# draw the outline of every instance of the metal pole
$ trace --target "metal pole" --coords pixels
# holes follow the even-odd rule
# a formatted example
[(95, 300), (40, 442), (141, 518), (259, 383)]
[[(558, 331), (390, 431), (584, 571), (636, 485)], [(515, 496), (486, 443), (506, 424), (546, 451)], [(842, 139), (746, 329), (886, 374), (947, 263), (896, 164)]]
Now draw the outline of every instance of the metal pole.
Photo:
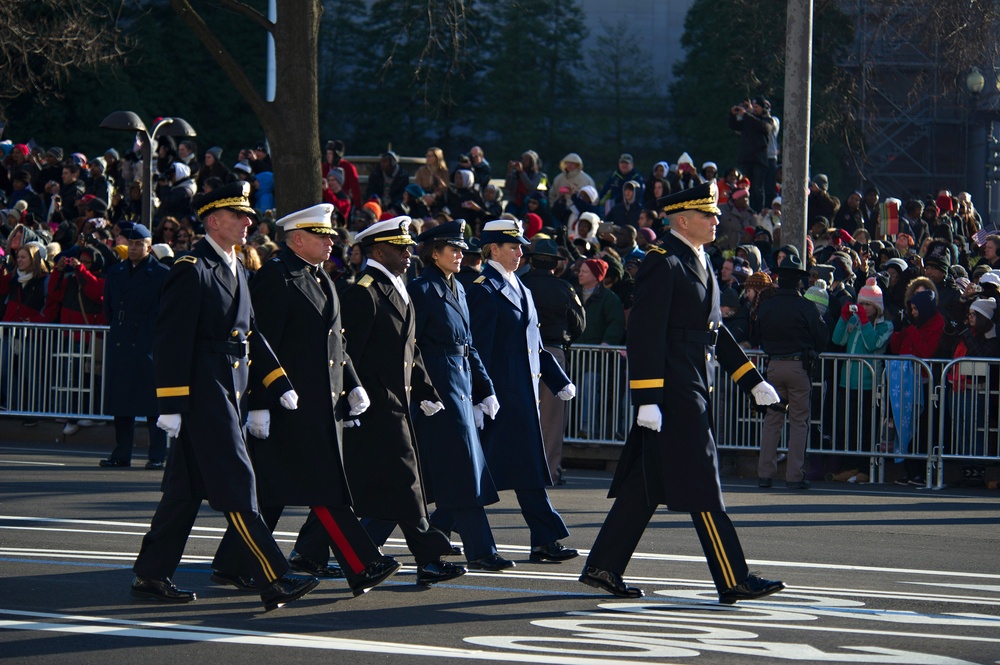
[(152, 186), (152, 148), (151, 144), (152, 140), (149, 132), (141, 132), (142, 140), (141, 154), (142, 160), (142, 190), (143, 194), (142, 207), (142, 216), (141, 221), (146, 228), (152, 231), (151, 217), (152, 199), (153, 195)]
[(813, 22), (813, 0), (790, 0), (787, 5), (786, 36), (786, 62), (784, 88), (785, 97), (783, 122), (782, 159), (783, 178), (782, 197), (782, 243), (799, 247), (805, 257), (805, 242), (807, 230), (806, 216), (807, 212), (806, 198), (809, 173), (812, 44)]

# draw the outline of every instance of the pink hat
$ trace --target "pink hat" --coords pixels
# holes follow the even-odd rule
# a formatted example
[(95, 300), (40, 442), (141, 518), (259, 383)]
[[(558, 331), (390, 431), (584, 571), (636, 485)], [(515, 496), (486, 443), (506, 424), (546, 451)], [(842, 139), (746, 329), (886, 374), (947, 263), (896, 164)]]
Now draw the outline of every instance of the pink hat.
[(542, 218), (538, 214), (529, 212), (525, 216), (525, 237), (530, 238), (534, 236), (542, 228), (543, 224)]
[(884, 303), (883, 294), (877, 283), (876, 278), (872, 277), (866, 281), (865, 287), (862, 287), (858, 295), (858, 304), (867, 303), (874, 305), (881, 315), (884, 309)]
[(650, 228), (646, 227), (638, 228), (638, 235), (644, 237), (647, 242), (652, 243), (656, 243), (656, 235), (654, 231)]

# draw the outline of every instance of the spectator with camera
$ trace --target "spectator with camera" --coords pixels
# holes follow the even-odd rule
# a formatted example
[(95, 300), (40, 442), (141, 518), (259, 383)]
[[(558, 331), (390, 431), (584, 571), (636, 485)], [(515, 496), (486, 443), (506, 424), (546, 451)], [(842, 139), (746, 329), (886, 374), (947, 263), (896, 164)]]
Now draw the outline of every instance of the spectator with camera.
[(623, 200), (623, 187), (626, 182), (635, 182), (638, 186), (636, 201), (642, 201), (645, 184), (643, 177), (634, 167), (634, 160), (631, 154), (624, 153), (619, 158), (618, 167), (609, 177), (599, 192), (599, 202), (603, 204), (605, 212), (609, 211)]
[(538, 189), (544, 176), (541, 170), (540, 158), (534, 150), (526, 150), (519, 160), (512, 160), (508, 162), (504, 191), (507, 201), (506, 212), (520, 218), (527, 211), (526, 202), (528, 197)]

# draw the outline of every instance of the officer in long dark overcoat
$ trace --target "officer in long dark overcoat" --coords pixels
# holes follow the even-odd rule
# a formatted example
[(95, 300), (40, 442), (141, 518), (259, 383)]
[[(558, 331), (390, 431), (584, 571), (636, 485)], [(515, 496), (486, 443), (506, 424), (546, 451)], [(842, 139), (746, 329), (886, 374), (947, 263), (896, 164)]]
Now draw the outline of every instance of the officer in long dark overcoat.
[(108, 458), (100, 461), (100, 466), (110, 468), (130, 466), (133, 449), (135, 417), (145, 416), (149, 438), (147, 469), (162, 469), (166, 455), (166, 433), (155, 425), (158, 415), (152, 351), (154, 327), (158, 315), (161, 291), (169, 270), (151, 254), (152, 235), (143, 224), (135, 224), (128, 235), (128, 255), (126, 259), (110, 267), (106, 273), (103, 304), (109, 329), (106, 339), (105, 386), (104, 411), (114, 417), (116, 446)]
[(429, 418), (415, 414), (414, 425), (418, 440), (427, 500), (437, 505), (429, 520), (432, 525), (447, 533), (457, 530), (463, 542), (466, 559), (475, 566), (496, 570), (512, 567), (514, 563), (499, 556), (484, 507), (499, 500), (482, 449), (476, 428), (492, 405), (498, 406), (492, 383), (473, 344), (464, 287), (457, 279), (466, 245), (464, 238), (464, 219), (438, 225), (418, 236), (424, 271), (406, 287), (416, 312), (416, 340), (427, 372), (445, 407), (441, 413)]
[(371, 519), (364, 522), (375, 544), (382, 545), (398, 523), (418, 566), (417, 584), (429, 584), (454, 578), (465, 573), (466, 569), (441, 559), (452, 551), (448, 536), (429, 525), (421, 465), (410, 410), (413, 403), (429, 418), (445, 407), (427, 375), (415, 341), (416, 316), (402, 278), (410, 264), (410, 248), (415, 244), (409, 234), (410, 217), (402, 216), (371, 225), (356, 236), (367, 259), (367, 267), (343, 296), (343, 316), (347, 349), (362, 384), (368, 392), (372, 406), (357, 418), (359, 425), (345, 430), (344, 455), (345, 465), (358, 515)]
[(262, 585), (261, 598), (266, 610), (275, 609), (302, 596), (318, 584), (317, 578), (298, 579), (287, 577), (288, 564), (259, 513), (254, 474), (244, 436), (243, 425), (248, 386), (269, 391), (288, 409), (295, 409), (298, 397), (265, 338), (257, 332), (245, 272), (235, 255), (234, 246), (245, 241), (253, 209), (248, 202), (249, 184), (232, 183), (195, 198), (195, 204), (207, 236), (196, 244), (191, 253), (176, 260), (163, 287), (153, 346), (158, 403), (161, 415), (156, 423), (177, 441), (171, 446), (162, 485), (163, 494), (132, 570), (137, 574), (131, 588), (132, 597), (170, 602), (194, 601), (195, 593), (177, 588), (170, 579), (178, 564), (202, 501), (207, 498), (212, 508), (224, 513), (229, 524), (239, 532), (241, 546)]
[[(282, 409), (267, 390), (249, 390), (250, 417), (248, 442), (256, 473), (258, 499), (265, 522), (273, 531), (285, 505), (312, 506), (311, 519), (319, 523), (316, 559), (294, 551), (289, 562), (295, 570), (329, 576), (324, 564), (330, 547), (356, 596), (395, 573), (400, 564), (388, 557), (382, 557), (353, 512), (350, 491), (342, 461), (342, 422), (366, 410), (369, 399), (344, 348), (340, 303), (330, 277), (322, 267), (332, 248), (332, 204), (321, 204), (286, 215), (275, 223), (285, 232), (285, 247), (255, 273), (250, 290), (258, 328), (271, 344), (300, 397), (297, 410)], [(239, 588), (253, 588), (251, 568), (242, 565), (238, 550), (239, 534), (231, 527), (223, 538), (213, 563), (213, 581)]]
[(609, 495), (616, 499), (592, 549), (580, 581), (623, 597), (642, 597), (642, 589), (626, 586), (621, 577), (648, 523), (660, 503), (670, 510), (690, 512), (722, 602), (727, 603), (763, 596), (783, 589), (783, 583), (750, 576), (737, 534), (724, 508), (710, 406), (716, 360), (742, 389), (751, 391), (758, 404), (778, 403), (778, 394), (765, 382), (722, 323), (718, 284), (706, 260), (703, 245), (714, 241), (718, 213), (718, 188), (713, 181), (660, 199), (658, 203), (668, 214), (671, 230), (661, 245), (648, 253), (638, 273), (634, 301), (628, 325), (627, 344), (631, 398), (637, 409), (637, 418), (622, 453)]
[(577, 556), (577, 551), (563, 546), (559, 541), (569, 533), (560, 515), (551, 505), (545, 487), (552, 484), (542, 439), (539, 409), (539, 384), (542, 380), (554, 394), (567, 401), (575, 395), (575, 387), (550, 353), (543, 348), (537, 312), (531, 294), (514, 272), (522, 254), (522, 247), (528, 244), (519, 221), (497, 220), (485, 224), (481, 237), (484, 265), (481, 276), (475, 280), (467, 295), (472, 327), (473, 342), (493, 382), (500, 408), (497, 418), (486, 421), (481, 438), (488, 466), (498, 490), (513, 489), (530, 532), (531, 561), (562, 561)]

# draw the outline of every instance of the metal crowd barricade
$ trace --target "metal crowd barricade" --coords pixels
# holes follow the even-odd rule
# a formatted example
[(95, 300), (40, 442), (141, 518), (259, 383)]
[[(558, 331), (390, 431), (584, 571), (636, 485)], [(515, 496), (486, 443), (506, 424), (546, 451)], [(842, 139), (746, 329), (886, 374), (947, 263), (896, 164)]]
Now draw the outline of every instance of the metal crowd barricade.
[(101, 414), (104, 393), (103, 364), (107, 326), (76, 326), (52, 324), (2, 323), (0, 330), (0, 406), (7, 415), (30, 417), (62, 417), (74, 419), (111, 419)]
[[(944, 459), (1000, 460), (1000, 358), (953, 361), (886, 355), (826, 354), (821, 355), (814, 365), (810, 433), (807, 452), (832, 458), (839, 456), (864, 460), (871, 482), (885, 482), (888, 465), (910, 458), (923, 461), (927, 488), (942, 488)], [(570, 375), (578, 387), (578, 399), (569, 402), (566, 442), (574, 443), (623, 444), (634, 417), (629, 397), (625, 347), (581, 346), (571, 348), (566, 357)], [(730, 378), (717, 366), (712, 406), (718, 448), (758, 451), (764, 416)], [(765, 357), (756, 350), (747, 353), (762, 371)], [(787, 451), (787, 426), (778, 450)], [(960, 382), (948, 376), (964, 376)]]

